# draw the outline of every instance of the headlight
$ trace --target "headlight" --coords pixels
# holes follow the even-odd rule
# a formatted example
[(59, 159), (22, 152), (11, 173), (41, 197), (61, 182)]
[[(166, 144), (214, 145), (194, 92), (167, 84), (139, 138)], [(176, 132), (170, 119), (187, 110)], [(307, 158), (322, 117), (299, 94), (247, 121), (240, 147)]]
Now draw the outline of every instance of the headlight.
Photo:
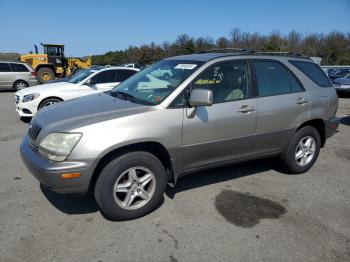
[(51, 133), (45, 137), (42, 141), (39, 146), (39, 152), (47, 157), (51, 160), (56, 161), (64, 161), (79, 141), (83, 134), (79, 133)]
[(22, 100), (22, 102), (28, 102), (33, 100), (39, 97), (41, 95), (37, 93), (33, 93), (35, 94), (29, 94), (24, 96)]

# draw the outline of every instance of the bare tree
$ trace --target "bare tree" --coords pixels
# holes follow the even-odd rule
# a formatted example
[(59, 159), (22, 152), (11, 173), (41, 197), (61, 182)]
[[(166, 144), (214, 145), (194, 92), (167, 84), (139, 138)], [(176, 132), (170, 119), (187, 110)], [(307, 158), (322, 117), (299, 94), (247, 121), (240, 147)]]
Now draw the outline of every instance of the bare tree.
[(194, 38), (186, 34), (179, 35), (176, 40), (172, 43), (165, 41), (160, 45), (152, 43), (138, 47), (130, 46), (127, 49), (107, 52), (103, 55), (96, 55), (92, 57), (95, 64), (119, 64), (127, 62), (137, 62), (145, 64), (149, 64), (160, 60), (166, 57), (183, 54), (187, 54), (202, 50), (217, 48), (237, 47), (241, 48), (252, 49), (258, 51), (283, 51), (301, 53), (310, 56), (316, 56), (321, 57), (324, 64), (350, 64), (350, 33), (344, 33), (335, 31), (327, 34), (310, 33), (305, 35), (295, 31), (294, 30), (285, 35), (281, 35), (281, 33), (277, 31), (272, 32), (268, 35), (261, 35), (258, 33), (243, 32), (238, 28), (233, 28), (229, 33), (228, 37), (219, 37), (216, 41), (211, 37), (204, 37)]

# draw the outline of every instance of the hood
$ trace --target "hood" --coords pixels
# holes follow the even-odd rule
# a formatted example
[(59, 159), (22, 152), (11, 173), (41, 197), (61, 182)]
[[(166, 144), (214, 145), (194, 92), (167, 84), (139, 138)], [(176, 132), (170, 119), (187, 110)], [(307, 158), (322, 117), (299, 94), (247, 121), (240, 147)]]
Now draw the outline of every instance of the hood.
[(56, 89), (61, 90), (66, 87), (69, 87), (76, 86), (76, 84), (74, 84), (66, 82), (54, 82), (56, 83), (51, 83), (34, 86), (23, 89), (17, 92), (16, 94), (27, 95), (27, 94), (40, 93), (49, 89), (51, 93), (51, 91), (55, 91)]
[(60, 132), (65, 131), (69, 131), (75, 128), (107, 120), (144, 112), (149, 106), (142, 105), (118, 99), (104, 93), (100, 93), (86, 96), (58, 103), (42, 109), (36, 114), (33, 120), (37, 122), (42, 128), (45, 133), (58, 131)]

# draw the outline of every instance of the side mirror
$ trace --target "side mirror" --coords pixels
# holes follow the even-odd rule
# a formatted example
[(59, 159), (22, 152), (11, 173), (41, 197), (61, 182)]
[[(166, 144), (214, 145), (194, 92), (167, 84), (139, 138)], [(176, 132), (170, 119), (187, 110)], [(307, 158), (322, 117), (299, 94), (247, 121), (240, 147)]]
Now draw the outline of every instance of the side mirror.
[(97, 82), (93, 79), (90, 79), (86, 81), (85, 84), (91, 86), (91, 85), (95, 85), (96, 83)]
[(211, 106), (213, 103), (213, 93), (211, 90), (205, 89), (194, 89), (191, 93), (189, 101), (189, 105), (192, 107), (205, 106)]

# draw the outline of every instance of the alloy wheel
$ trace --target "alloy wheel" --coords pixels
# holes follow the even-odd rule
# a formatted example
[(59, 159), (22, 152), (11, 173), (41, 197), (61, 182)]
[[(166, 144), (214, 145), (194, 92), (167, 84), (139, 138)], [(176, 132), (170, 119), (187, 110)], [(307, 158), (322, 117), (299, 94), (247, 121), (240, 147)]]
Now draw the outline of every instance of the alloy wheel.
[(315, 154), (316, 148), (316, 142), (314, 138), (310, 136), (309, 136), (302, 138), (298, 144), (295, 151), (295, 158), (297, 165), (301, 166), (305, 166), (309, 164), (313, 159)]
[(118, 206), (124, 209), (129, 210), (134, 210), (139, 208), (147, 204), (154, 194), (156, 186), (156, 180), (154, 174), (148, 169), (144, 167), (133, 167), (122, 173), (117, 180), (113, 188), (113, 195), (114, 199)]
[(23, 82), (19, 82), (16, 84), (16, 88), (17, 90), (21, 90), (27, 87), (27, 85)]

